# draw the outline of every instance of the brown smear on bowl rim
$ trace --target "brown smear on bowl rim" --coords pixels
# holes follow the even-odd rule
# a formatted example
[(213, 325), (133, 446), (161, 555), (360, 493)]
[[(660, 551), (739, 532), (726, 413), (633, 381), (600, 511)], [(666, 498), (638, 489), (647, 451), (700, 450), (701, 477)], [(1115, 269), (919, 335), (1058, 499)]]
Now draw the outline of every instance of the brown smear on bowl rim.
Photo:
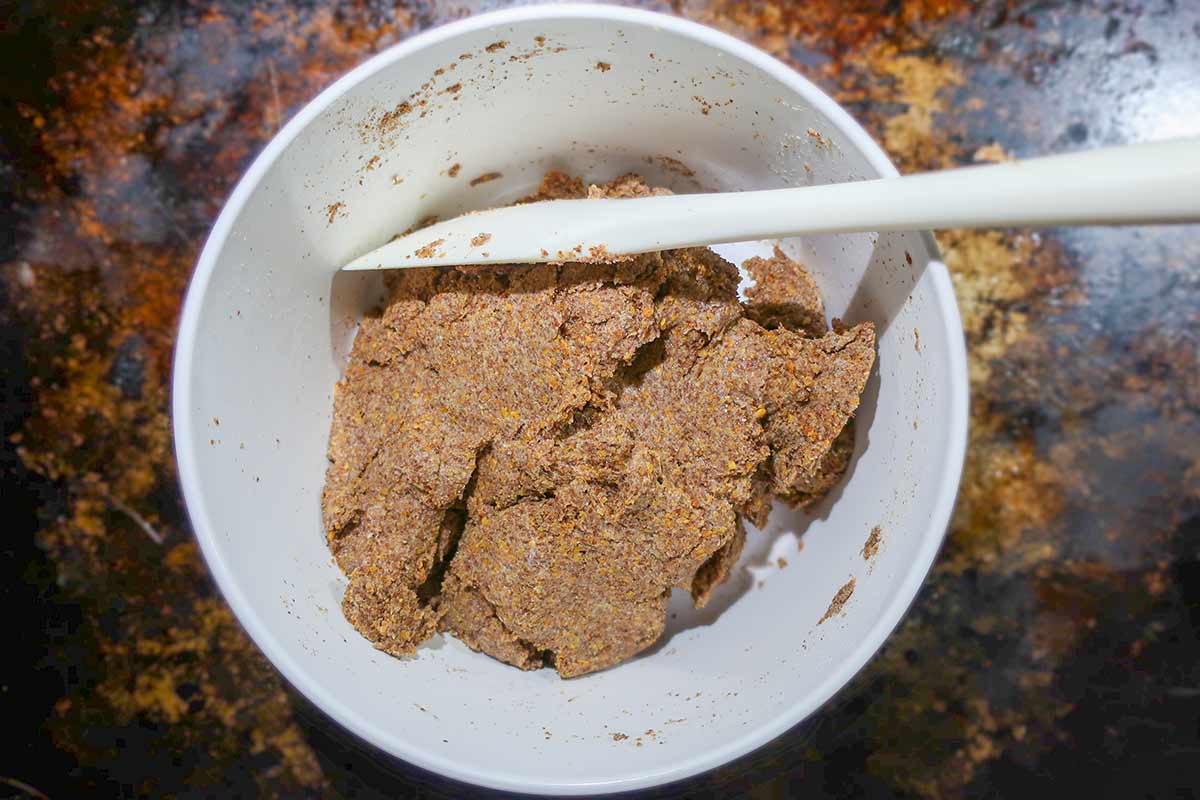
[(678, 159), (665, 155), (659, 155), (647, 160), (657, 162), (664, 170), (674, 173), (685, 178), (695, 178), (695, 172), (686, 164)]
[[(358, 126), (360, 136), (364, 142), (376, 140), (385, 145), (394, 144), (398, 133), (406, 127), (411, 113), (420, 108), (420, 117), (425, 117), (429, 112), (429, 101), (437, 95), (450, 95), (453, 100), (458, 100), (465, 85), (461, 80), (439, 90), (436, 86), (440, 78), (457, 69), (458, 61), (454, 61), (446, 67), (439, 67), (434, 70), (427, 81), (423, 83), (405, 99), (386, 111), (373, 110)], [(497, 41), (484, 48), (488, 52), (495, 52), (508, 46), (508, 41)], [(473, 58), (473, 53), (463, 53), (458, 56), (459, 61)], [(523, 57), (540, 54), (540, 49)]]
[(328, 213), (328, 224), (332, 224), (335, 220), (335, 218), (344, 217), (346, 214), (345, 210), (346, 206), (344, 202), (340, 201), (327, 205), (324, 210)]
[(829, 606), (826, 611), (817, 624), (822, 624), (829, 619), (842, 613), (845, 605), (851, 597), (855, 589), (856, 581), (853, 577), (839, 589), (831, 601)]
[(374, 130), (382, 135), (390, 134), (399, 128), (403, 117), (410, 113), (414, 108), (413, 104), (407, 100), (405, 100), (396, 105), (393, 109), (380, 115), (373, 126)]
[(832, 144), (831, 140), (824, 136), (818, 131), (811, 127), (806, 130), (807, 135), (815, 141), (817, 146), (832, 150)]
[(882, 530), (880, 526), (876, 525), (871, 530), (868, 537), (861, 550), (861, 555), (864, 561), (871, 561), (877, 554), (882, 538)]
[(438, 222), (439, 218), (437, 215), (428, 215), (415, 222), (402, 232), (393, 235), (391, 241), (401, 238)]
[(502, 173), (497, 171), (491, 171), (482, 174), (470, 180), (469, 185), (472, 187), (498, 179), (502, 177)]
[(549, 53), (559, 53), (566, 52), (567, 48), (563, 47), (557, 47), (548, 49), (540, 46), (527, 51), (510, 55), (508, 59), (511, 62), (526, 62), (535, 57)]

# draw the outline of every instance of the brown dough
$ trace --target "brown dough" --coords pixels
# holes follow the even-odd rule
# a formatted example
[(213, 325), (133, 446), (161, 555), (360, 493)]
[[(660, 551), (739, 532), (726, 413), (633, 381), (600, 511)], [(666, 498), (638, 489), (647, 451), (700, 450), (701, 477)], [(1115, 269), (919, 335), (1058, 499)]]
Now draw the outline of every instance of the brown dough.
[[(852, 438), (838, 438), (854, 411), (874, 360), (874, 331), (870, 323), (824, 334), (823, 310), (805, 295), (798, 305), (822, 317), (818, 339), (796, 311), (768, 330), (737, 302), (737, 269), (706, 249), (645, 255), (617, 263), (396, 271), (387, 310), (363, 321), (344, 377), (337, 386), (323, 509), (331, 549), (350, 582), (342, 607), (351, 623), (380, 648), (395, 655), (409, 653), (437, 629), (449, 631), (472, 647), (524, 669), (552, 663), (564, 678), (605, 668), (632, 656), (659, 638), (672, 588), (686, 589), (701, 606), (734, 566), (744, 543), (743, 515), (760, 524), (774, 495), (810, 504), (837, 481), (852, 449)], [(551, 174), (534, 198), (584, 196), (582, 181)], [(636, 196), (650, 191), (638, 176), (625, 176), (590, 193)]]

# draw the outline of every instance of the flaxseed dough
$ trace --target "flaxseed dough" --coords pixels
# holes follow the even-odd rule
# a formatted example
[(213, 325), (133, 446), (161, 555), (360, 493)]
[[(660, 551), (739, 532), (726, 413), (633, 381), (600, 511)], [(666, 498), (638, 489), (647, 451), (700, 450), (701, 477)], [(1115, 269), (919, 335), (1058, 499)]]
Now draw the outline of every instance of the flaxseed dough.
[[(807, 506), (830, 489), (845, 469), (854, 443), (847, 429), (874, 360), (875, 334), (871, 323), (827, 330), (821, 299), (809, 274), (781, 253), (745, 265), (759, 284), (739, 303), (737, 268), (705, 248), (648, 254), (618, 263), (396, 270), (386, 310), (363, 320), (336, 395), (323, 508), (329, 546), (349, 581), (342, 606), (349, 621), (380, 650), (403, 656), (441, 630), (478, 650), (526, 670), (552, 664), (564, 678), (606, 668), (632, 656), (660, 637), (672, 588), (683, 588), (702, 606), (736, 563), (745, 539), (742, 519), (763, 524), (773, 496)], [(635, 196), (652, 191), (635, 175), (598, 187), (552, 173), (531, 200), (570, 196)]]

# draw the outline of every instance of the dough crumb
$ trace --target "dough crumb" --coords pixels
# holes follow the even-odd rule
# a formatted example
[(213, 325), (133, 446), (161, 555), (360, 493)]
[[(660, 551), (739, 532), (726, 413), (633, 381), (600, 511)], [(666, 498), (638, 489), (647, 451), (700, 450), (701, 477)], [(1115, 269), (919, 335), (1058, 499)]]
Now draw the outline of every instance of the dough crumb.
[(842, 613), (845, 605), (853, 594), (856, 582), (852, 577), (848, 582), (841, 587), (835, 595), (825, 613), (818, 622), (818, 626), (829, 619)]
[(805, 332), (813, 336), (821, 336), (828, 330), (822, 298), (815, 281), (804, 266), (785, 255), (779, 247), (775, 247), (773, 256), (768, 259), (753, 257), (742, 263), (742, 268), (755, 280), (755, 285), (746, 290), (747, 316), (768, 328), (784, 327)]
[(872, 528), (866, 541), (861, 551), (861, 555), (864, 561), (869, 561), (873, 559), (878, 551), (882, 536), (882, 531), (881, 527), (877, 525)]

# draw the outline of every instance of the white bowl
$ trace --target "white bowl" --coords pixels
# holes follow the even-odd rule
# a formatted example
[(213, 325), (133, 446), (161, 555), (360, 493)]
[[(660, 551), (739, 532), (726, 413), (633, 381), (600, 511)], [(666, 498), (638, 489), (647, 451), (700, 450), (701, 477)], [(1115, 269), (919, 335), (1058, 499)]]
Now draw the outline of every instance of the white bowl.
[[(766, 533), (752, 533), (743, 565), (703, 612), (677, 596), (662, 643), (617, 668), (564, 682), (551, 670), (524, 673), (440, 636), (404, 661), (377, 652), (339, 612), (344, 580), (326, 548), (319, 514), (332, 393), (355, 321), (378, 295), (378, 276), (332, 278), (336, 266), (383, 242), (422, 216), (504, 203), (528, 191), (551, 166), (599, 180), (633, 169), (678, 191), (768, 188), (896, 175), (885, 154), (841, 108), (788, 67), (727, 35), (678, 19), (615, 6), (530, 6), (471, 18), (414, 37), (371, 59), (329, 88), (291, 120), (250, 167), (215, 224), (187, 293), (175, 359), (173, 424), (182, 485), (198, 540), (216, 580), (245, 628), (289, 681), (342, 725), (391, 754), (452, 778), (502, 789), (549, 793), (627, 790), (676, 780), (719, 765), (778, 736), (823, 704), (861, 668), (895, 627), (917, 592), (943, 538), (960, 477), (965, 445), (967, 384), (963, 339), (950, 281), (929, 235), (841, 235), (783, 242), (814, 271), (832, 316), (875, 321), (880, 333), (878, 366), (858, 414), (857, 457), (845, 482), (809, 517), (777, 507)], [(836, 592), (853, 576), (857, 585), (842, 614), (817, 625)], [(403, 116), (381, 117), (415, 92), (429, 101)], [(883, 531), (879, 553), (869, 562), (859, 553), (875, 525)], [(472, 187), (469, 179), (493, 170), (504, 177)], [(727, 248), (737, 260), (763, 244)]]

